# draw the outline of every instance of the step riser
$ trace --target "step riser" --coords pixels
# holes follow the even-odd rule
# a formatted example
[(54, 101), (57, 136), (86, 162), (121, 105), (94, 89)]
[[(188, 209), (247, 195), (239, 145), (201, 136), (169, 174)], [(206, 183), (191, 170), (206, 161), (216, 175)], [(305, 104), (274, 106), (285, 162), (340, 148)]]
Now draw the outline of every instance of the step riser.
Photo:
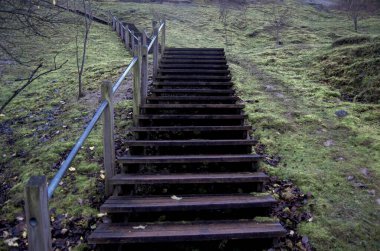
[(212, 69), (219, 70), (228, 69), (228, 66), (224, 64), (216, 65), (204, 64), (160, 64), (160, 69), (193, 69), (197, 70), (208, 69)]
[(244, 125), (244, 119), (240, 119), (232, 120), (233, 119), (225, 120), (217, 120), (219, 119), (211, 120), (206, 119), (202, 120), (186, 120), (178, 119), (180, 120), (170, 119), (154, 119), (150, 120), (140, 120), (140, 121), (141, 126), (217, 126), (223, 124), (221, 125), (232, 126), (240, 126)]
[(206, 114), (229, 114), (238, 115), (242, 113), (242, 109), (237, 108), (233, 109), (229, 108), (215, 109), (203, 109), (179, 108), (169, 109), (163, 108), (165, 109), (153, 108), (145, 108), (142, 113), (154, 115), (155, 114)]
[(229, 82), (231, 81), (231, 77), (221, 76), (209, 76), (189, 75), (167, 75), (161, 76), (163, 75), (158, 75), (156, 79), (159, 81), (163, 80), (164, 81), (173, 81), (177, 80), (186, 81), (200, 80), (201, 81), (220, 82)]
[(186, 139), (192, 138), (190, 139), (246, 139), (248, 135), (248, 130), (236, 131), (231, 131), (225, 130), (227, 131), (205, 132), (199, 132), (201, 131), (195, 132), (135, 132), (137, 139), (145, 140), (148, 139), (152, 140), (153, 139), (160, 139), (167, 140), (171, 139), (175, 140)]
[(170, 89), (198, 89), (202, 90), (209, 89), (213, 89), (228, 90), (232, 88), (233, 86), (232, 84), (226, 83), (227, 84), (219, 83), (197, 84), (196, 83), (192, 84), (191, 83), (187, 84), (181, 84), (169, 83), (171, 84), (164, 83), (160, 83), (158, 84), (153, 84), (153, 87), (156, 89), (165, 89), (163, 88)]
[(167, 155), (174, 154), (183, 155), (206, 154), (249, 154), (253, 151), (251, 146), (236, 146), (230, 145), (232, 146), (215, 146), (211, 147), (193, 146), (185, 146), (181, 147), (175, 146), (172, 147), (168, 146), (133, 146), (129, 147), (130, 154), (135, 155), (146, 155), (147, 152), (151, 155)]
[(161, 59), (161, 63), (166, 64), (176, 64), (180, 65), (185, 64), (185, 65), (190, 64), (196, 64), (203, 65), (207, 64), (214, 65), (227, 65), (227, 61), (225, 60), (221, 60), (205, 59), (201, 60), (197, 59), (185, 59), (181, 60), (175, 59)]
[[(235, 104), (236, 102), (236, 100), (211, 100), (213, 99), (205, 100), (167, 100), (166, 101), (165, 96), (163, 96), (162, 99), (148, 99), (148, 103), (151, 104)], [(215, 96), (213, 97), (217, 97), (219, 96)], [(201, 97), (203, 96), (198, 96)]]

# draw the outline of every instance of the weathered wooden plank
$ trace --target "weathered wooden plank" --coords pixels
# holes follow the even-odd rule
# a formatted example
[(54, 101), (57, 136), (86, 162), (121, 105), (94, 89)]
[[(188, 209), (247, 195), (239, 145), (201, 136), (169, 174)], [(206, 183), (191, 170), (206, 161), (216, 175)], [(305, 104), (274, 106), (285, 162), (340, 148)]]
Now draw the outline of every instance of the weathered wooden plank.
[(240, 163), (244, 162), (248, 162), (257, 161), (263, 157), (261, 155), (253, 154), (240, 154), (232, 155), (224, 154), (222, 155), (172, 155), (150, 156), (130, 156), (120, 157), (116, 160), (120, 163), (131, 164), (137, 164), (160, 163), (209, 163), (213, 162), (216, 163), (220, 162), (229, 163), (240, 162)]
[(268, 176), (266, 174), (259, 172), (234, 172), (232, 173), (209, 173), (205, 174), (201, 173), (190, 173), (168, 174), (167, 175), (163, 174), (150, 175), (146, 174), (119, 174), (114, 176), (110, 181), (114, 184), (180, 184), (201, 184), (210, 183), (208, 184), (217, 183), (250, 183), (265, 182), (268, 180)]
[(178, 195), (181, 199), (176, 201), (169, 196), (111, 196), (100, 208), (101, 212), (113, 213), (142, 212), (164, 212), (192, 210), (219, 210), (226, 209), (261, 208), (270, 207), (275, 205), (276, 201), (272, 196), (253, 196), (248, 194), (242, 195), (198, 195)]
[(25, 188), (25, 208), (27, 228), (28, 238), (28, 249), (31, 251), (50, 251), (52, 247), (50, 228), (50, 219), (48, 207), (47, 180), (45, 176), (32, 176), (29, 180)]
[(93, 244), (102, 244), (115, 242), (122, 243), (137, 243), (160, 242), (200, 241), (214, 240), (235, 239), (273, 238), (283, 236), (286, 232), (280, 223), (260, 223), (253, 221), (212, 221), (210, 222), (173, 223), (154, 223), (142, 223), (139, 225), (144, 225), (146, 229), (135, 229), (136, 224), (101, 224), (89, 238), (89, 242)]

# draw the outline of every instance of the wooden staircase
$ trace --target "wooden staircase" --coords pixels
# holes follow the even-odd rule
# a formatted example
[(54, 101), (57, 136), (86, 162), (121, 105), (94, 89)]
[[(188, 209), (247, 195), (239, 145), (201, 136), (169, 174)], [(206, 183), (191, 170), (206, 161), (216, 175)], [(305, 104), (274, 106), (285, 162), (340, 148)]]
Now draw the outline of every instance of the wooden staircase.
[(219, 250), (221, 243), (228, 246), (226, 250), (232, 250), (239, 245), (254, 250), (271, 245), (272, 241), (286, 234), (285, 229), (277, 222), (254, 221), (256, 216), (269, 216), (271, 209), (276, 203), (275, 199), (267, 195), (259, 195), (268, 179), (266, 174), (257, 171), (257, 164), (262, 156), (252, 153), (252, 146), (256, 141), (250, 137), (251, 126), (245, 124), (245, 116), (232, 87), (231, 79), (223, 49), (167, 48), (161, 59), (157, 78), (145, 103), (141, 108), (141, 113), (138, 117), (139, 126), (132, 128), (135, 137), (127, 141), (130, 154), (117, 159), (122, 171), (110, 179), (116, 191), (100, 208), (101, 212), (109, 214), (110, 223), (100, 224), (88, 239), (89, 243), (95, 244), (106, 249), (113, 248), (136, 250), (192, 250), (187, 248), (193, 244), (203, 250)]

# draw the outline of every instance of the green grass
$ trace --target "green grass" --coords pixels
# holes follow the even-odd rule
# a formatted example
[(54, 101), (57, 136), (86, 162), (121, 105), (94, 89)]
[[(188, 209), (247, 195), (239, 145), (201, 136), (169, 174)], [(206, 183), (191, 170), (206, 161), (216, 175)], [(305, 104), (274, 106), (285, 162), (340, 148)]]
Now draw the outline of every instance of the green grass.
[[(380, 106), (376, 104), (353, 103), (342, 100), (340, 90), (323, 82), (321, 67), (325, 65), (320, 56), (326, 55), (329, 61), (338, 60), (344, 53), (341, 49), (373, 44), (370, 40), (359, 44), (331, 47), (335, 39), (359, 36), (353, 30), (350, 20), (342, 13), (320, 11), (296, 1), (286, 1), (290, 12), (290, 24), (285, 28), (281, 40), (284, 46), (276, 47), (273, 39), (266, 30), (271, 18), (271, 5), (251, 5), (247, 11), (246, 27), (237, 24), (243, 20), (240, 11), (234, 10), (229, 17), (228, 34), (228, 46), (224, 45), (223, 26), (218, 20), (218, 10), (215, 6), (205, 5), (186, 6), (108, 2), (100, 3), (102, 8), (112, 10), (116, 16), (135, 23), (141, 28), (150, 28), (151, 16), (166, 16), (168, 21), (167, 44), (174, 47), (225, 47), (238, 95), (246, 102), (246, 110), (250, 121), (256, 129), (255, 136), (267, 146), (268, 153), (279, 155), (283, 158), (278, 167), (263, 166), (270, 174), (292, 180), (305, 192), (311, 192), (314, 197), (305, 208), (313, 213), (313, 221), (301, 223), (299, 233), (307, 235), (317, 250), (380, 250), (379, 229), (379, 206), (375, 203), (380, 193), (379, 181), (380, 175)], [(34, 83), (18, 97), (6, 111), (0, 122), (13, 119), (14, 146), (1, 149), (6, 156), (0, 161), (11, 170), (14, 186), (9, 193), (11, 197), (2, 210), (2, 215), (9, 218), (21, 211), (22, 189), (28, 178), (35, 174), (46, 174), (50, 178), (57, 169), (53, 168), (70, 148), (83, 129), (87, 116), (91, 116), (96, 103), (93, 98), (87, 101), (76, 102), (75, 62), (71, 58), (65, 68)], [(70, 173), (63, 181), (67, 186), (58, 188), (51, 206), (71, 214), (84, 215), (96, 214), (96, 210), (86, 205), (79, 207), (78, 198), (87, 198), (96, 193), (95, 180), (99, 176), (101, 155), (101, 139), (99, 130), (95, 130), (73, 164), (78, 175), (72, 181)], [(102, 80), (115, 78), (119, 69), (127, 64), (129, 57), (114, 33), (105, 27), (94, 25), (92, 32), (85, 79), (86, 93), (96, 93)], [(360, 20), (359, 27), (360, 36), (375, 37), (380, 35), (380, 16)], [(62, 36), (54, 38), (46, 50), (46, 57), (51, 57), (58, 48), (69, 55), (73, 55), (74, 42), (70, 36), (63, 41)], [(0, 86), (0, 101), (4, 100), (17, 85), (11, 81), (18, 73), (9, 70), (7, 86)], [(45, 123), (45, 111), (59, 109), (59, 114), (54, 116), (56, 123), (46, 130), (42, 127)], [(357, 188), (346, 178), (351, 175), (355, 177), (355, 181), (365, 184), (368, 188)], [(342, 108), (350, 114), (340, 119), (333, 114)], [(38, 140), (45, 134), (51, 136), (50, 140), (42, 145)], [(10, 157), (15, 153), (27, 152), (25, 157)], [(361, 168), (369, 169), (369, 176), (362, 175)], [(328, 147), (323, 146), (328, 139), (335, 143)], [(125, 128), (130, 124), (124, 120), (120, 127)], [(130, 101), (121, 103), (119, 107), (130, 105)], [(367, 192), (375, 189), (375, 197)], [(89, 150), (89, 146), (95, 146), (94, 151)], [(72, 194), (74, 188), (79, 190)], [(0, 138), (5, 141), (5, 135)]]
[[(23, 212), (23, 192), (25, 184), (32, 175), (46, 175), (50, 181), (63, 159), (71, 149), (91, 118), (100, 98), (100, 86), (103, 81), (108, 80), (115, 81), (131, 59), (117, 35), (109, 27), (94, 23), (91, 28), (85, 67), (85, 72), (83, 76), (85, 97), (77, 101), (77, 80), (75, 52), (75, 26), (66, 24), (58, 25), (55, 31), (49, 34), (49, 39), (37, 38), (31, 40), (19, 41), (20, 47), (25, 48), (26, 57), (31, 57), (39, 56), (51, 62), (58, 51), (57, 64), (69, 60), (62, 68), (35, 81), (15, 98), (4, 111), (0, 119), (0, 123), (8, 125), (13, 133), (9, 135), (4, 134), (0, 135), (1, 145), (1, 163), (3, 175), (1, 182), (5, 182), (13, 187), (8, 192), (8, 200), (1, 209), (1, 219), (13, 220), (15, 216)], [(102, 140), (99, 126), (92, 132), (72, 164), (76, 171), (67, 174), (50, 202), (50, 208), (56, 208), (58, 213), (67, 213), (73, 216), (87, 216), (97, 214), (97, 208), (91, 208), (88, 198), (101, 196), (96, 190), (96, 180), (99, 179), (102, 166)], [(19, 65), (10, 65), (3, 68), (2, 82), (7, 84), (0, 86), (0, 103), (4, 102), (23, 82), (13, 81), (19, 76), (26, 76), (30, 69)], [(84, 200), (82, 204), (77, 203), (80, 199)], [(51, 67), (47, 65), (44, 69)]]
[[(246, 110), (250, 121), (257, 129), (255, 134), (267, 147), (268, 152), (283, 157), (279, 167), (263, 166), (273, 175), (277, 175), (284, 179), (291, 179), (305, 192), (311, 192), (314, 197), (305, 208), (313, 213), (313, 221), (300, 224), (299, 231), (309, 236), (313, 245), (319, 250), (379, 250), (379, 230), (375, 223), (379, 221), (379, 206), (375, 203), (379, 193), (380, 156), (379, 145), (380, 140), (379, 119), (380, 106), (376, 104), (355, 103), (347, 102), (341, 99), (341, 90), (323, 82), (321, 67), (327, 65), (320, 59), (325, 54), (332, 61), (338, 59), (337, 52), (340, 48), (332, 46), (335, 39), (359, 36), (353, 30), (351, 22), (344, 13), (331, 12), (321, 12), (309, 6), (300, 4), (296, 1), (286, 1), (291, 14), (289, 25), (285, 28), (282, 38), (283, 46), (276, 47), (273, 39), (266, 30), (271, 18), (271, 7), (267, 5), (251, 5), (247, 12), (246, 28), (236, 27), (236, 20), (241, 20), (240, 11), (232, 11), (228, 28), (228, 46), (224, 45), (223, 26), (218, 20), (218, 8), (207, 5), (182, 6), (123, 3), (102, 3), (101, 6), (114, 11), (116, 15), (132, 22), (137, 23), (139, 27), (149, 28), (152, 13), (158, 16), (165, 15), (168, 21), (167, 44), (173, 47), (222, 47), (226, 49), (233, 77), (239, 96), (246, 101)], [(375, 16), (360, 21), (360, 36), (377, 37), (380, 33), (380, 16)], [(355, 181), (364, 183), (368, 188), (356, 188), (352, 182), (346, 181), (349, 174), (355, 176)], [(372, 40), (353, 45), (345, 45), (341, 48), (358, 47), (365, 45), (375, 46)], [(345, 109), (350, 115), (340, 119), (336, 117), (335, 111)], [(360, 168), (367, 168), (371, 176), (367, 177), (360, 172)], [(334, 144), (328, 147), (323, 146), (327, 140), (332, 140)], [(370, 195), (368, 189), (376, 191), (376, 196)], [(364, 55), (360, 60), (353, 59), (353, 63), (365, 59)], [(372, 56), (378, 61), (378, 54)]]

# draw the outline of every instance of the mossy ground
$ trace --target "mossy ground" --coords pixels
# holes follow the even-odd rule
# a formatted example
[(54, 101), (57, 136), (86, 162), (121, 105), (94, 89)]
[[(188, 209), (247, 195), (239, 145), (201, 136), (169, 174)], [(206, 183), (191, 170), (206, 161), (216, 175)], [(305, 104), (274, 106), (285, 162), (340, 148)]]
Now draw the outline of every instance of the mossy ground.
[[(59, 52), (56, 60), (58, 64), (68, 60), (62, 69), (51, 73), (35, 81), (15, 98), (2, 113), (0, 118), (1, 130), (0, 140), (1, 144), (0, 164), (2, 193), (6, 194), (5, 202), (2, 206), (0, 220), (13, 221), (17, 215), (23, 214), (23, 192), (25, 184), (31, 175), (47, 175), (49, 181), (53, 177), (64, 158), (71, 149), (91, 118), (100, 98), (100, 86), (103, 81), (115, 81), (131, 59), (117, 35), (110, 27), (93, 23), (90, 33), (84, 76), (84, 92), (86, 96), (78, 101), (78, 89), (75, 50), (76, 26), (69, 24), (60, 24), (55, 27), (55, 31), (48, 34), (50, 38), (33, 38), (33, 40), (22, 40), (16, 41), (21, 48), (26, 48), (23, 55), (28, 58), (42, 57), (52, 64), (55, 54)], [(81, 216), (85, 217), (98, 214), (98, 209), (92, 207), (102, 195), (103, 190), (96, 187), (99, 183), (102, 165), (102, 143), (100, 127), (98, 126), (92, 132), (72, 164), (75, 170), (66, 175), (50, 203), (50, 208), (56, 208), (58, 214), (67, 214), (71, 216)], [(0, 92), (0, 103), (4, 102), (23, 82), (14, 79), (26, 77), (32, 69), (11, 63), (2, 65), (2, 70)], [(44, 70), (50, 68), (47, 64)], [(74, 18), (69, 15), (65, 18)]]
[[(320, 250), (379, 250), (379, 208), (375, 201), (379, 196), (380, 156), (379, 152), (380, 132), (379, 127), (380, 106), (376, 104), (355, 103), (343, 101), (340, 90), (323, 82), (321, 69), (326, 63), (320, 60), (321, 55), (330, 55), (332, 44), (337, 38), (358, 36), (353, 30), (351, 22), (344, 13), (320, 11), (297, 1), (287, 1), (287, 7), (290, 11), (290, 21), (282, 34), (282, 46), (277, 47), (274, 40), (266, 29), (271, 19), (271, 5), (251, 5), (246, 12), (246, 18), (237, 10), (232, 11), (229, 18), (227, 47), (223, 34), (223, 26), (218, 20), (219, 15), (217, 7), (208, 5), (187, 6), (163, 4), (104, 3), (100, 6), (114, 11), (116, 15), (135, 23), (141, 28), (149, 28), (151, 15), (166, 16), (168, 21), (167, 44), (173, 47), (222, 47), (226, 49), (230, 66), (238, 94), (246, 103), (246, 110), (250, 121), (257, 129), (255, 134), (266, 146), (268, 153), (281, 156), (282, 160), (277, 168), (263, 166), (270, 174), (293, 180), (305, 192), (311, 192), (315, 198), (307, 205), (314, 215), (312, 221), (300, 225), (300, 232), (310, 237), (313, 246)], [(360, 21), (360, 35), (375, 37), (380, 34), (380, 16), (374, 16)], [(349, 115), (343, 118), (337, 118), (335, 111), (345, 109)], [(354, 180), (348, 181), (347, 176), (354, 176)], [(368, 174), (363, 174), (363, 170), (368, 170)]]
[[(358, 36), (353, 31), (351, 21), (342, 13), (320, 11), (296, 1), (286, 1), (290, 12), (290, 22), (284, 30), (281, 38), (283, 45), (278, 48), (266, 28), (271, 20), (271, 5), (250, 5), (244, 18), (237, 9), (231, 12), (227, 29), (228, 45), (224, 45), (223, 26), (218, 20), (218, 7), (207, 5), (142, 4), (111, 2), (100, 3), (102, 8), (112, 10), (115, 15), (134, 23), (141, 28), (149, 28), (152, 16), (166, 16), (168, 21), (167, 44), (174, 47), (225, 47), (238, 95), (246, 102), (246, 110), (250, 121), (257, 129), (255, 134), (265, 146), (269, 154), (281, 156), (282, 160), (277, 168), (262, 165), (270, 174), (292, 180), (305, 192), (311, 192), (315, 198), (307, 204), (313, 215), (313, 220), (300, 225), (300, 232), (307, 235), (318, 250), (380, 250), (379, 229), (379, 206), (375, 203), (380, 193), (379, 181), (380, 175), (380, 106), (376, 104), (353, 103), (342, 100), (340, 90), (321, 82), (321, 56), (332, 51), (332, 42), (339, 37)], [(2, 144), (2, 167), (11, 170), (9, 179), (14, 186), (9, 193), (9, 200), (2, 209), (2, 216), (10, 218), (22, 210), (22, 188), (31, 174), (47, 174), (50, 178), (56, 170), (56, 165), (72, 146), (90, 117), (97, 102), (76, 102), (76, 87), (75, 63), (72, 58), (64, 69), (34, 83), (10, 105), (1, 121), (13, 120), (10, 126), (13, 131), (13, 146)], [(97, 212), (86, 203), (81, 207), (78, 198), (88, 199), (95, 191), (95, 181), (99, 174), (101, 157), (101, 140), (96, 129), (73, 164), (76, 173), (75, 180), (70, 180), (71, 174), (63, 181), (67, 186), (58, 188), (52, 207), (74, 214), (90, 215)], [(86, 92), (96, 92), (102, 80), (115, 78), (119, 69), (128, 62), (128, 56), (115, 34), (105, 27), (94, 24), (87, 65), (86, 82)], [(380, 35), (380, 17), (376, 16), (359, 21), (360, 34), (371, 37)], [(72, 55), (74, 45), (69, 35), (64, 43), (61, 36), (53, 39), (59, 47)], [(45, 111), (51, 111), (56, 122), (47, 129), (39, 130), (39, 125), (43, 126), (48, 115)], [(11, 84), (0, 87), (1, 99), (10, 94), (4, 91), (16, 87)], [(336, 117), (334, 113), (342, 108), (350, 114), (343, 118)], [(49, 140), (43, 143), (39, 139), (48, 134)], [(6, 135), (1, 135), (2, 143), (7, 141)], [(51, 56), (55, 49), (46, 47)], [(353, 180), (348, 181), (347, 176), (354, 176)], [(58, 108), (59, 114), (53, 114)]]

